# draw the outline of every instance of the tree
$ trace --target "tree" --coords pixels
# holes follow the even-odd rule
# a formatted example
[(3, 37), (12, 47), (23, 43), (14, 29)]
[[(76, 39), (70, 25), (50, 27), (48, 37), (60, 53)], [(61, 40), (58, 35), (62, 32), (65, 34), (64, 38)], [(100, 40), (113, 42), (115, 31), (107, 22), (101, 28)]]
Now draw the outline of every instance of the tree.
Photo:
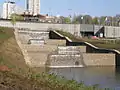
[(98, 19), (99, 18), (95, 17), (92, 19), (92, 23), (96, 25), (98, 25), (99, 24)]
[(92, 24), (92, 17), (89, 15), (85, 15), (83, 16), (84, 24)]
[(112, 21), (113, 19), (113, 24), (111, 25), (118, 26), (119, 26), (120, 18), (120, 17), (113, 17)]
[(16, 22), (16, 21), (20, 21), (24, 20), (24, 17), (16, 14), (12, 14), (10, 18), (11, 18), (11, 22), (13, 26), (14, 29)]
[(71, 23), (71, 19), (68, 17), (64, 17), (64, 23), (69, 24)]
[(105, 22), (106, 16), (101, 16), (100, 19), (100, 24), (105, 25)]
[(76, 16), (75, 21), (74, 19), (75, 23), (85, 24), (84, 23), (84, 19), (82, 15), (78, 15), (80, 16)]
[(72, 22), (74, 24), (79, 24), (80, 22), (79, 17), (75, 15), (74, 16)]
[(13, 26), (13, 28), (15, 28), (16, 20), (16, 14), (12, 14), (11, 17), (11, 22)]
[(12, 14), (11, 17), (12, 19), (15, 15), (15, 17), (17, 21), (21, 21), (24, 20), (24, 17), (20, 15), (16, 14)]

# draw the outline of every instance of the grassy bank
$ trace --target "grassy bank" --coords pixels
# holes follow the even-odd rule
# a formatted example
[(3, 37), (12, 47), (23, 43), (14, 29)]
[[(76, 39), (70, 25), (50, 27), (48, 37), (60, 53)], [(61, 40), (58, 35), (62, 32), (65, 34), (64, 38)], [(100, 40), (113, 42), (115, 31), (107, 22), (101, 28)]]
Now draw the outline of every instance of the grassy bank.
[(16, 39), (15, 41), (14, 30), (11, 28), (0, 27), (0, 65), (4, 65), (11, 69), (13, 73), (14, 72), (16, 73), (21, 69), (23, 72), (27, 72), (25, 71), (29, 69), (28, 68), (26, 64), (25, 65), (25, 61), (22, 53), (18, 45), (17, 44)]
[(102, 89), (98, 88), (98, 85), (88, 86), (86, 86), (83, 82), (79, 83), (75, 82), (77, 81), (71, 80), (67, 80), (63, 78), (59, 77), (55, 76), (57, 75), (49, 74), (34, 74), (29, 72), (29, 73), (24, 76), (16, 75), (12, 73), (8, 72), (0, 72), (0, 90), (2, 87), (2, 90), (6, 89), (7, 88), (9, 90), (111, 90), (109, 89)]
[(81, 41), (84, 42), (88, 42), (100, 48), (114, 49), (119, 50), (120, 52), (120, 40), (117, 40), (113, 41), (100, 39), (96, 40), (97, 39), (83, 38), (78, 38), (71, 34), (67, 32), (59, 31), (58, 30), (56, 31), (63, 35), (68, 37), (74, 41), (77, 42)]

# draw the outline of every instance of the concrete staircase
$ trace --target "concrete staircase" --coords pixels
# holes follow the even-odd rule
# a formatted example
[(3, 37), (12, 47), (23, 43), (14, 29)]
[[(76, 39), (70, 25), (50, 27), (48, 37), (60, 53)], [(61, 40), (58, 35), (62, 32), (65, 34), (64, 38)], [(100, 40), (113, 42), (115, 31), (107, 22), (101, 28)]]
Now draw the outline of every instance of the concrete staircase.
[[(20, 30), (16, 29), (15, 32), (16, 40), (17, 40), (22, 51), (24, 55), (27, 66), (28, 64), (31, 67), (45, 67), (46, 61), (47, 63), (48, 54), (56, 50), (58, 45), (65, 45), (66, 43), (66, 41), (64, 40), (50, 40), (49, 37), (49, 32), (45, 31), (46, 32), (42, 31), (41, 32), (36, 30), (37, 31), (33, 30), (35, 31), (29, 30)], [(27, 43), (31, 40), (33, 40), (32, 43)], [(35, 41), (39, 39), (40, 40), (39, 44), (37, 41)], [(44, 44), (40, 41), (44, 40)]]
[[(86, 46), (66, 46), (66, 40), (53, 40), (49, 39), (48, 31), (47, 33), (42, 31), (41, 32), (36, 30), (20, 30), (16, 29), (14, 33), (15, 33), (15, 37), (18, 44), (21, 49), (22, 52), (27, 65), (29, 65), (31, 67), (43, 67), (47, 66), (52, 68), (69, 67), (76, 67), (93, 66), (114, 66), (115, 64), (115, 54), (105, 53), (86, 53)], [(39, 44), (36, 40), (39, 38), (42, 42), (43, 39), (44, 43), (39, 42)], [(88, 45), (92, 47), (94, 46), (89, 44), (90, 43), (84, 42)], [(32, 44), (27, 42), (31, 40), (33, 40)], [(73, 42), (71, 40), (67, 40), (71, 43)], [(97, 49), (99, 48), (95, 47), (93, 48)], [(41, 33), (43, 34), (41, 37)], [(39, 33), (40, 35), (36, 34)], [(33, 34), (33, 36), (30, 35)], [(41, 38), (42, 36), (42, 39), (40, 39)]]

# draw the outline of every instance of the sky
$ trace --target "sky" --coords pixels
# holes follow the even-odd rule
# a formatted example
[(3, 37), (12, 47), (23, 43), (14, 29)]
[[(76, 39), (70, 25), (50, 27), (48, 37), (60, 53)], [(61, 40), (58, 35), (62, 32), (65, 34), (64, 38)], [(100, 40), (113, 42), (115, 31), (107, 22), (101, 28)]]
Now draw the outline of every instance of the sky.
[[(116, 14), (120, 14), (120, 0), (41, 0), (40, 2), (41, 4), (40, 9), (41, 7), (40, 13), (43, 14), (47, 14), (47, 13), (51, 15), (60, 15), (67, 16), (71, 14), (73, 15), (75, 14), (79, 15), (77, 14), (88, 14), (92, 16), (115, 16)], [(25, 1), (27, 0), (14, 0), (12, 1), (17, 1), (17, 3), (20, 7), (25, 8)], [(0, 11), (2, 11), (2, 5), (5, 0), (0, 0)]]

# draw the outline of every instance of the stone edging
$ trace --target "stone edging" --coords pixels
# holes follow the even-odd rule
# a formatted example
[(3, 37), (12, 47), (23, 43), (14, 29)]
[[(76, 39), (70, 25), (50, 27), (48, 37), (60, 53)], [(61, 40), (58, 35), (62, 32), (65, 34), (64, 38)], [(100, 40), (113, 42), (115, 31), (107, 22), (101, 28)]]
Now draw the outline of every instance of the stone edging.
[(59, 33), (54, 30), (53, 32), (57, 34), (61, 37), (65, 37), (69, 42), (73, 42), (72, 41), (71, 39), (67, 37), (62, 35), (62, 34)]
[(59, 68), (78, 68), (76, 67), (81, 68), (85, 67), (82, 65), (76, 66), (72, 65), (74, 66), (46, 66), (50, 68), (56, 68), (54, 69)]
[(14, 33), (16, 41), (21, 50), (24, 57), (24, 59), (26, 63), (26, 64), (31, 66), (32, 64), (30, 60), (30, 57), (29, 57), (27, 52), (23, 47), (20, 41), (19, 42), (18, 33), (16, 29), (15, 29)]

